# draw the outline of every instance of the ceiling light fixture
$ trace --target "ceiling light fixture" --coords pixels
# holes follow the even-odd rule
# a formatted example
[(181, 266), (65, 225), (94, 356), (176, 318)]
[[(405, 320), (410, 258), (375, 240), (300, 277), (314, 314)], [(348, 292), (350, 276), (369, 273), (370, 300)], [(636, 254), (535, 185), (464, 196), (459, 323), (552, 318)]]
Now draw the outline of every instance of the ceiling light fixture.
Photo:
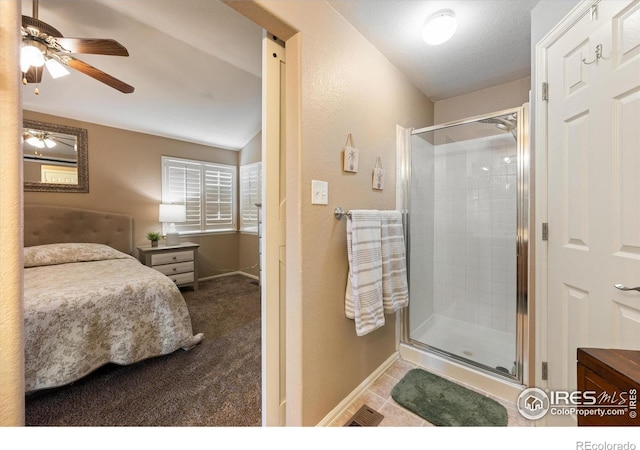
[[(20, 66), (23, 73), (23, 84), (28, 84), (27, 73), (33, 67), (36, 71), (44, 65), (55, 80), (56, 79), (69, 74), (70, 72), (57, 60), (48, 53), (45, 45), (33, 39), (24, 39), (21, 49), (20, 56)], [(35, 93), (40, 94), (36, 83)], [(40, 71), (40, 76), (43, 74)]]
[(34, 147), (39, 148), (44, 148), (45, 146), (44, 141), (34, 136), (32, 136), (26, 140), (27, 143)]
[(445, 42), (451, 38), (457, 29), (457, 23), (453, 10), (441, 10), (430, 16), (425, 22), (423, 26), (422, 33), (423, 38), (428, 45), (439, 45)]
[(56, 146), (56, 142), (49, 138), (45, 138), (44, 141), (45, 146), (48, 148), (52, 148)]
[(56, 79), (69, 74), (70, 72), (61, 64), (55, 59), (51, 58), (46, 60), (45, 64), (52, 78)]
[(43, 147), (52, 148), (57, 145), (55, 141), (50, 137), (48, 133), (40, 133), (34, 134), (30, 130), (24, 137), (26, 142), (30, 145), (37, 148), (45, 148)]
[(27, 41), (23, 43), (21, 48), (20, 63), (22, 72), (27, 72), (31, 66), (37, 67), (41, 67), (45, 62), (45, 58), (43, 53), (45, 46), (35, 41)]

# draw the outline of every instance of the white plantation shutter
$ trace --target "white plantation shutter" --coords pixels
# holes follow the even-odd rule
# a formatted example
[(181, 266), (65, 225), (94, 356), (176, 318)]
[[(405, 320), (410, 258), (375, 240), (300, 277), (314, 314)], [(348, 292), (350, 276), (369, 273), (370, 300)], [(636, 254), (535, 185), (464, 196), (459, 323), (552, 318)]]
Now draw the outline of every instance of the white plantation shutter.
[(163, 203), (186, 204), (186, 223), (176, 223), (176, 227), (180, 233), (188, 233), (236, 230), (235, 210), (236, 168), (232, 166), (176, 158), (162, 157), (163, 171), (163, 186), (162, 199)]
[(204, 165), (204, 184), (203, 188), (205, 197), (205, 225), (207, 229), (235, 229), (234, 198), (234, 189), (235, 167), (233, 173), (220, 166)]
[(258, 232), (258, 208), (254, 205), (261, 202), (261, 189), (262, 177), (261, 162), (245, 165), (240, 167), (240, 229), (243, 231), (249, 231)]

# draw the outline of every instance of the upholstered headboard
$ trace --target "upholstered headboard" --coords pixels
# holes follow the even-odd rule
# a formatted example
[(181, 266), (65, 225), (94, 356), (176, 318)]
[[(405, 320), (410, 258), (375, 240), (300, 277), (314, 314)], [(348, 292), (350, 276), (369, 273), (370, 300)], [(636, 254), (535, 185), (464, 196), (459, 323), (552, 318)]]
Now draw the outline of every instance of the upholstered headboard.
[(30, 246), (66, 242), (91, 243), (99, 243), (108, 245), (127, 254), (132, 254), (133, 250), (133, 221), (131, 216), (121, 214), (82, 209), (45, 205), (24, 205), (24, 247)]

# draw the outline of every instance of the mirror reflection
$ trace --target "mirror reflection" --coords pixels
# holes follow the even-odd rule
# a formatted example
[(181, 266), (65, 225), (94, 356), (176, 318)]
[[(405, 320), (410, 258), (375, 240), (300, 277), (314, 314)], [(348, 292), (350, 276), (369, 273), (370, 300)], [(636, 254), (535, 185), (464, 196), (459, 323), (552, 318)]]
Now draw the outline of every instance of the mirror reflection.
[(24, 119), (23, 138), (24, 183), (26, 191), (83, 192), (88, 192), (87, 153), (87, 133), (85, 129), (32, 121)]

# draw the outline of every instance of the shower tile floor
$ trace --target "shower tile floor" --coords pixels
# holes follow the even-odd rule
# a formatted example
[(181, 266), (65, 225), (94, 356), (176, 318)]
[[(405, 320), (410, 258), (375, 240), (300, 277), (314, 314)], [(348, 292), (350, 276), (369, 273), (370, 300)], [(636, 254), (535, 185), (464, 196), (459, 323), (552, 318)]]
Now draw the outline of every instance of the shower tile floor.
[[(414, 427), (433, 426), (432, 424), (396, 403), (391, 396), (391, 390), (400, 379), (410, 370), (420, 366), (400, 358), (395, 362), (364, 391), (348, 408), (344, 414), (333, 421), (329, 426), (340, 427), (345, 425), (364, 403), (365, 404), (382, 414), (384, 418), (378, 426), (383, 427)], [(526, 427), (533, 426), (532, 422), (521, 416), (515, 405), (492, 395), (487, 395), (495, 400), (504, 405), (508, 413), (508, 427)], [(483, 393), (471, 386), (452, 380), (470, 389)]]
[(484, 365), (493, 368), (501, 367), (511, 372), (515, 363), (516, 356), (516, 334), (501, 331), (440, 315), (433, 315), (428, 320), (411, 332), (411, 339), (427, 344), (433, 347)]

